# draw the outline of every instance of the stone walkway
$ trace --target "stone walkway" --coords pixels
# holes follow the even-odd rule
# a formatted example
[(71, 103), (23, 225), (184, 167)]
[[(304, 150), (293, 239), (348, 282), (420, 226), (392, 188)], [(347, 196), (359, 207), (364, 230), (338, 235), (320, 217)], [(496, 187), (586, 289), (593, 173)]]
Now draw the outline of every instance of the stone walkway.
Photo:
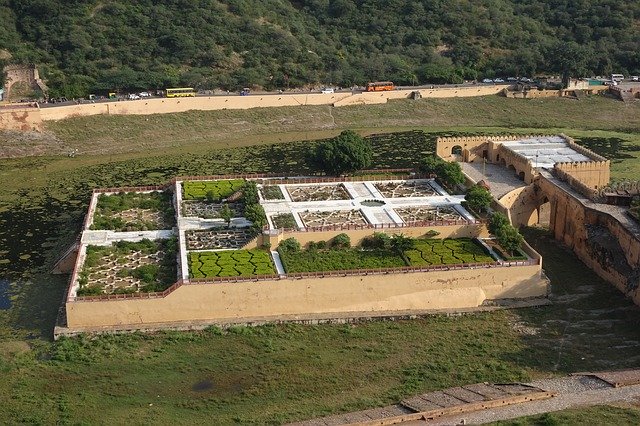
[(488, 163), (484, 164), (484, 174), (483, 171), (483, 165), (481, 162), (473, 163), (460, 162), (463, 172), (475, 182), (485, 180), (490, 186), (490, 191), (494, 198), (499, 199), (511, 191), (518, 188), (526, 186), (524, 182), (518, 178), (513, 171), (501, 165)]

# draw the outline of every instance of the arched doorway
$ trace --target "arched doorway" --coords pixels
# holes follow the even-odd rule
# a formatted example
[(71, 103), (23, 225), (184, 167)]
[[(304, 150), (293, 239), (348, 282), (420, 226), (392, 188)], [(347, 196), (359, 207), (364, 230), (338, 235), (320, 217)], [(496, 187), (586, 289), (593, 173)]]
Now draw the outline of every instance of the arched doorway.
[(518, 174), (518, 178), (523, 181), (525, 180), (525, 173), (523, 172), (519, 172)]
[(551, 204), (548, 198), (545, 195), (540, 201), (536, 208), (532, 212), (527, 223), (530, 226), (536, 226), (549, 227), (550, 223), (551, 213)]

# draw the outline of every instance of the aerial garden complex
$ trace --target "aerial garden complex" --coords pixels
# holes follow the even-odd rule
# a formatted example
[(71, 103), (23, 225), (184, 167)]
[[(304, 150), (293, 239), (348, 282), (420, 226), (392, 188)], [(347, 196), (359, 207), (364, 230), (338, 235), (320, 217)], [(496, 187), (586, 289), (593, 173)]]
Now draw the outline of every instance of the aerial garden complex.
[(66, 326), (57, 328), (62, 335), (95, 329), (178, 328), (185, 326), (301, 320), (324, 320), (423, 313), (451, 309), (473, 309), (502, 300), (544, 298), (548, 283), (541, 274), (541, 257), (524, 242), (517, 259), (502, 255), (489, 235), (485, 222), (466, 207), (464, 195), (451, 195), (436, 180), (414, 173), (399, 175), (384, 174), (349, 178), (267, 176), (263, 175), (176, 178), (165, 186), (95, 190), (89, 207), (66, 300)]

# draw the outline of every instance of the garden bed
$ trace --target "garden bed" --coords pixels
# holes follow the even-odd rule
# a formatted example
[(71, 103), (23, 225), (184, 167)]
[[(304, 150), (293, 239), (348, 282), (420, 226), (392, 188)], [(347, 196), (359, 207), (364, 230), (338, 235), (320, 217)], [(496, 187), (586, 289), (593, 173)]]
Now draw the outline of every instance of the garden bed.
[(219, 229), (204, 230), (190, 231), (185, 231), (187, 250), (193, 250), (220, 249), (239, 249), (243, 247), (256, 237), (256, 231), (252, 228), (223, 228)]
[(242, 276), (242, 277), (260, 275), (275, 275), (275, 269), (269, 253), (263, 250), (256, 249), (254, 250), (243, 250), (208, 252), (190, 252), (188, 255), (190, 276), (197, 279), (202, 278), (227, 277)]
[(220, 213), (224, 205), (228, 205), (232, 213), (233, 217), (239, 217), (243, 216), (245, 205), (241, 202), (217, 203), (211, 203), (203, 201), (186, 201), (182, 203), (182, 215), (185, 217), (198, 217), (206, 219), (216, 219), (221, 218)]
[(232, 180), (200, 181), (186, 181), (182, 183), (183, 193), (183, 200), (207, 200), (213, 202), (218, 202), (224, 200), (243, 188), (245, 181), (241, 179), (236, 179)]
[(515, 261), (528, 260), (529, 256), (521, 249), (518, 249), (517, 253), (510, 255), (508, 253), (505, 249), (501, 247), (497, 240), (483, 240), (502, 260), (507, 261)]
[(364, 225), (368, 223), (364, 216), (360, 210), (336, 210), (334, 211), (310, 211), (298, 213), (305, 226), (310, 227), (316, 227), (338, 225)]
[(279, 186), (275, 185), (266, 185), (259, 188), (260, 192), (264, 200), (284, 200), (285, 198)]
[(459, 213), (454, 207), (441, 207), (425, 206), (423, 207), (395, 208), (396, 213), (400, 216), (405, 223), (428, 221), (455, 221), (466, 220), (466, 218)]
[(292, 201), (297, 202), (318, 201), (341, 200), (347, 200), (351, 198), (342, 184), (334, 184), (332, 185), (316, 185), (294, 186), (287, 186), (286, 188), (290, 196)]
[(496, 261), (491, 256), (486, 253), (481, 245), (471, 239), (465, 238), (459, 238), (457, 239), (418, 239), (414, 240), (414, 248), (406, 251), (405, 254), (411, 266), (421, 266), (449, 264), (476, 263), (486, 263)]
[(407, 266), (400, 255), (386, 250), (363, 250), (356, 248), (345, 248), (343, 249), (319, 249), (304, 250), (293, 252), (283, 250), (279, 250), (280, 258), (287, 273), (312, 272), (332, 271), (337, 270), (368, 269), (402, 267)]
[(109, 246), (88, 246), (86, 258), (79, 279), (80, 287), (78, 291), (78, 296), (107, 294), (116, 294), (163, 291), (176, 282), (177, 272), (176, 266), (177, 240), (173, 239), (151, 241), (146, 239), (136, 243), (123, 241), (116, 242)]
[(279, 229), (297, 229), (298, 227), (297, 223), (292, 213), (284, 213), (282, 214), (275, 215), (271, 217), (274, 228)]
[(172, 203), (172, 197), (169, 192), (157, 192), (141, 193), (132, 192), (109, 195), (101, 194), (98, 199), (91, 227), (92, 230), (137, 231), (169, 229), (175, 224), (175, 213)]
[(405, 181), (401, 182), (383, 182), (374, 184), (375, 188), (386, 198), (418, 197), (426, 197), (439, 195), (433, 187), (426, 181)]

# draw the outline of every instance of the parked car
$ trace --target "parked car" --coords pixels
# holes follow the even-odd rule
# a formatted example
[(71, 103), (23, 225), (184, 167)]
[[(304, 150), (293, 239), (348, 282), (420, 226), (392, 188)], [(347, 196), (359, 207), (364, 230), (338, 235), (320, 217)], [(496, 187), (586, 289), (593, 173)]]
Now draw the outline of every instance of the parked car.
[(482, 80), (482, 83), (491, 83), (495, 82), (491, 79), (486, 78)]
[(640, 81), (640, 76), (630, 76), (631, 81), (637, 82)]
[(494, 82), (497, 83), (504, 83), (505, 81), (505, 80), (501, 78), (498, 78), (494, 79)]
[(128, 97), (129, 100), (138, 100), (142, 98), (139, 95), (135, 94), (129, 94)]
[(509, 82), (516, 82), (518, 79), (514, 77), (508, 77), (506, 80)]
[(333, 94), (335, 92), (334, 88), (323, 88), (321, 91), (321, 93), (326, 94)]
[(138, 95), (142, 98), (151, 97), (151, 94), (148, 92), (140, 92)]
[(617, 86), (618, 84), (618, 82), (614, 81), (604, 81), (604, 85), (609, 86)]

